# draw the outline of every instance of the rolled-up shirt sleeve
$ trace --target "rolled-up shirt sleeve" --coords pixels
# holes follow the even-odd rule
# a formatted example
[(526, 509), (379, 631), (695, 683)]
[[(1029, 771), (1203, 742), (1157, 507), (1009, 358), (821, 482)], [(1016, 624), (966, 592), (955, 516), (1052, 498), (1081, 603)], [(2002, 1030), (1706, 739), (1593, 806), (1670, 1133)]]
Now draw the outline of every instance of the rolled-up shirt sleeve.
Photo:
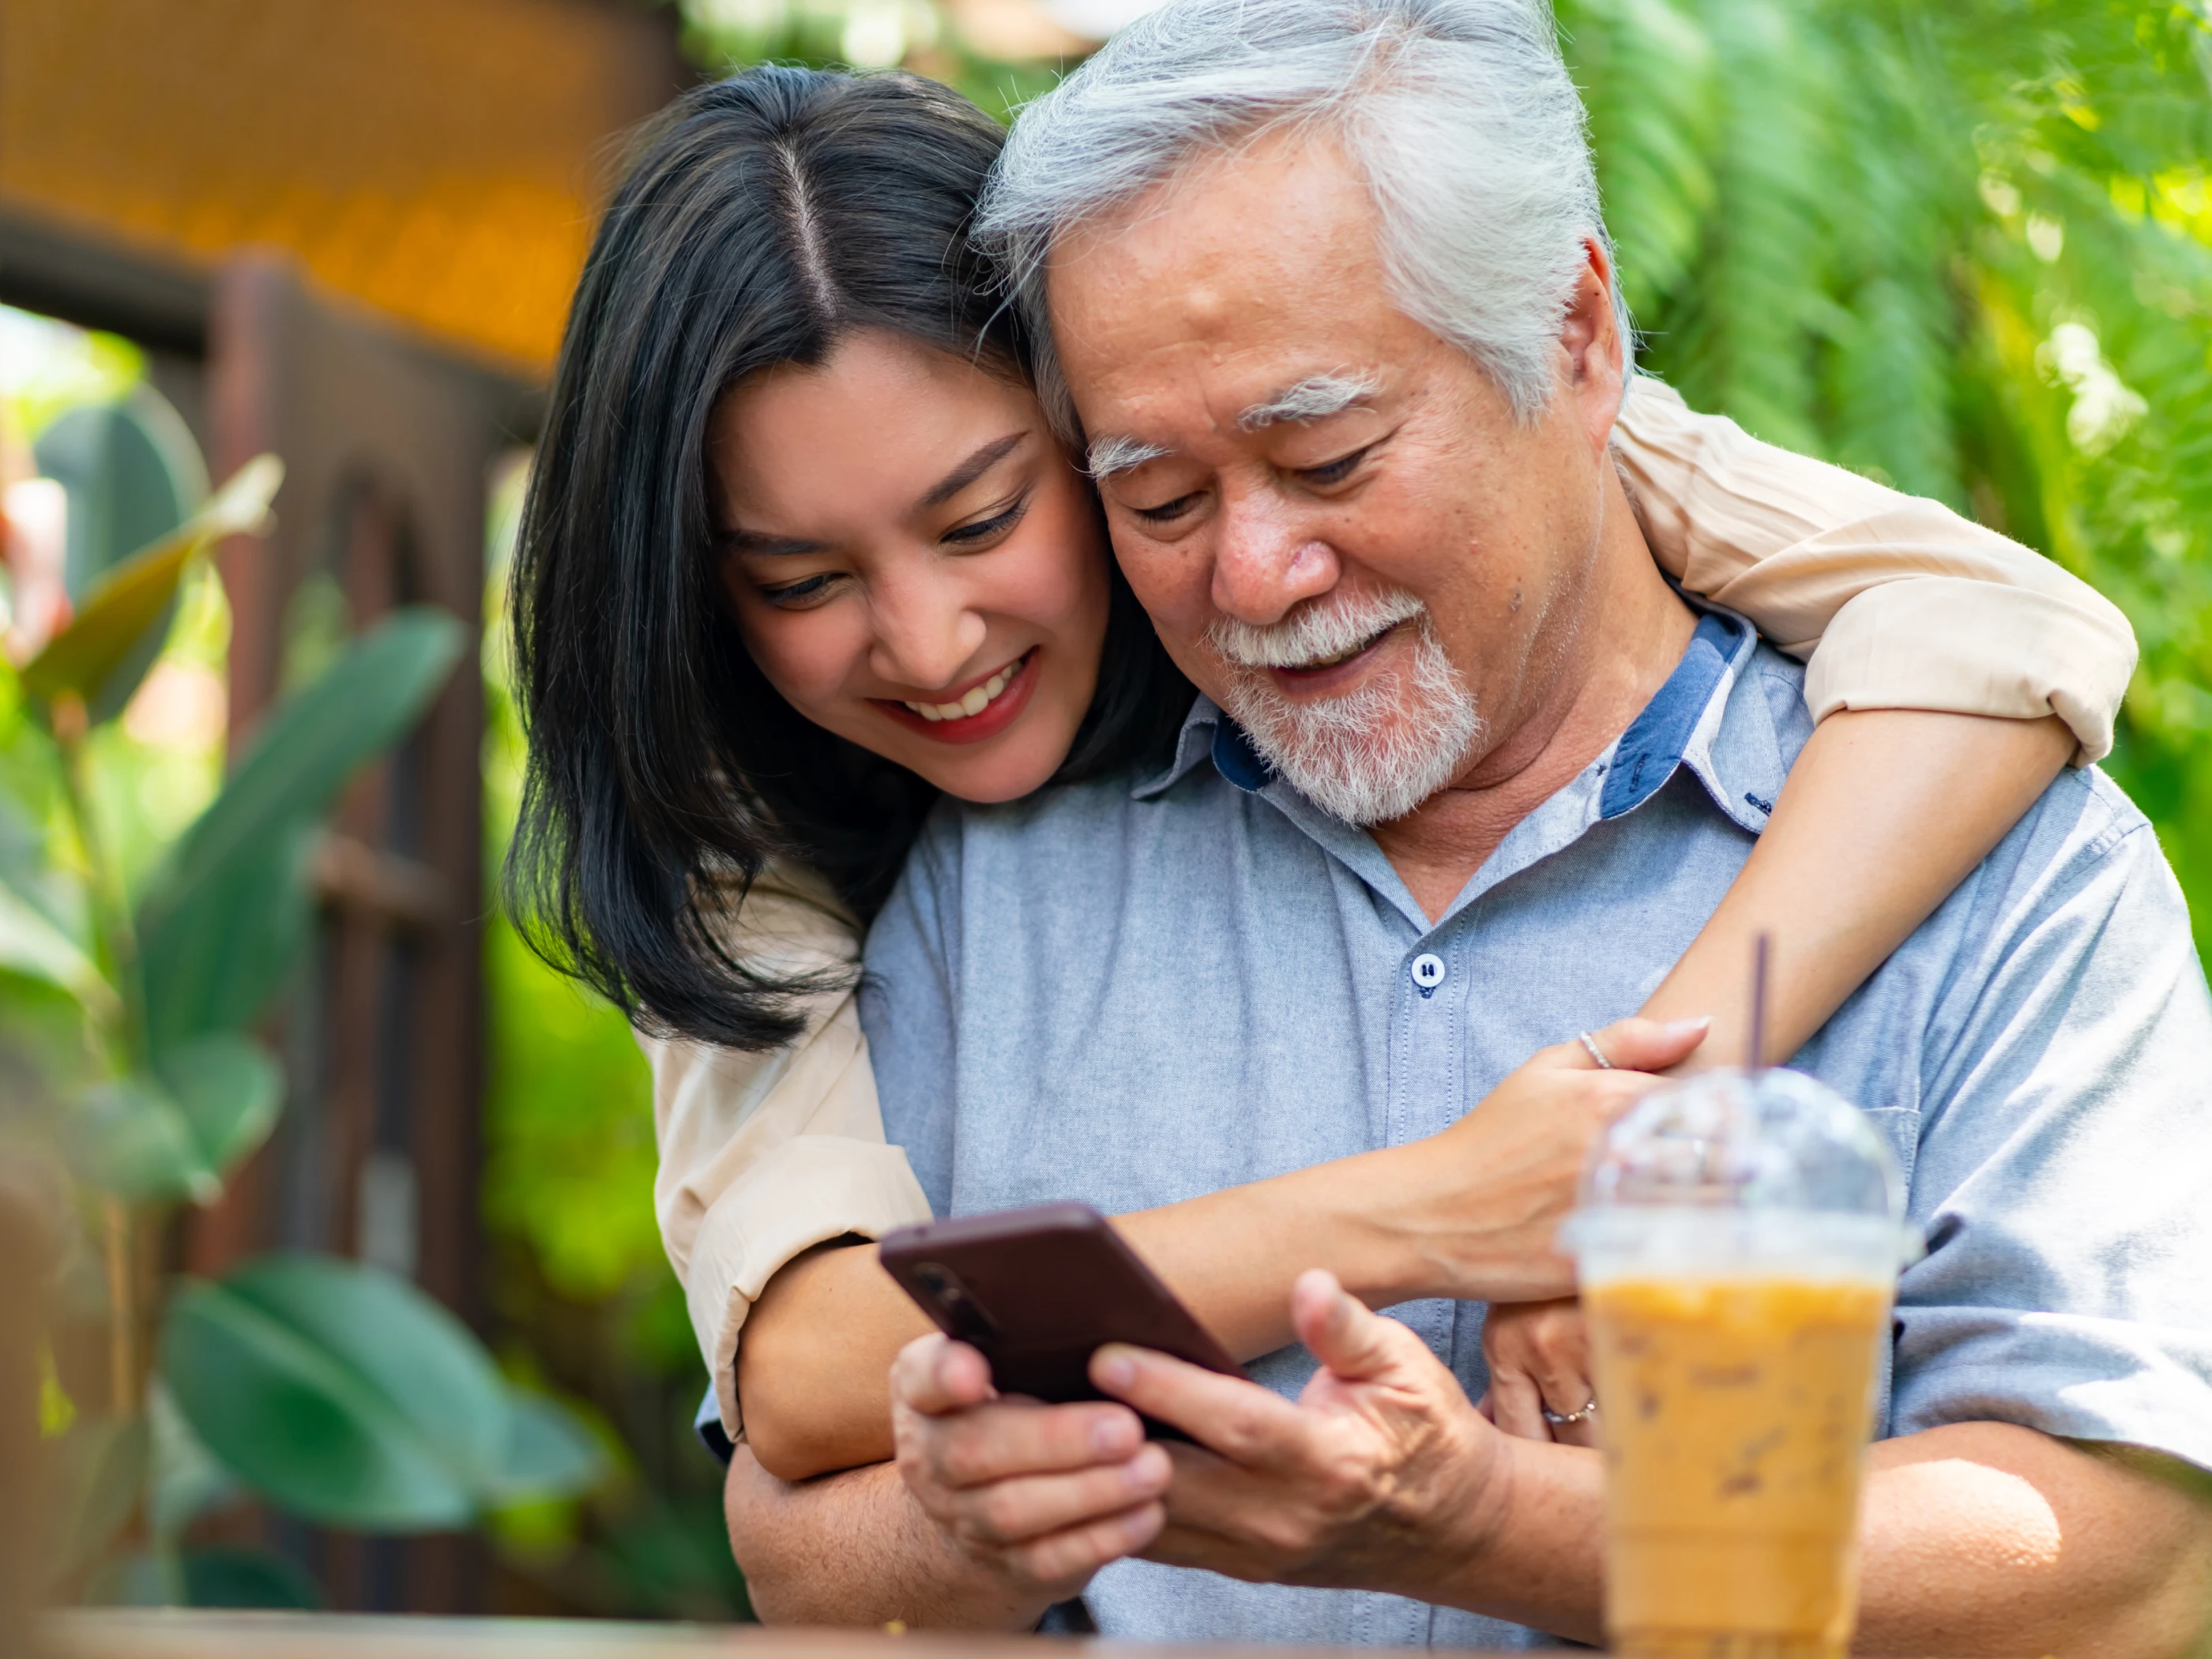
[(1656, 558), (1689, 590), (1748, 617), (1778, 647), (1808, 661), (1805, 698), (1816, 720), (1843, 709), (1904, 708), (2023, 719), (2057, 714), (2076, 736), (2078, 764), (2100, 759), (2111, 750), (2114, 721), (2137, 659), (2134, 632), (2117, 606), (2054, 562), (1933, 501), (1910, 496), (1844, 470), (1755, 441), (1727, 418), (1694, 413), (1663, 382), (1639, 376), (1617, 423), (1613, 451)]
[[(877, 1237), (895, 1227), (929, 1219), (930, 1209), (901, 1149), (885, 1143), (874, 1079), (852, 988), (833, 988), (799, 1000), (806, 1029), (790, 1047), (761, 1054), (638, 1033), (653, 1069), (659, 1161), (654, 1200), (665, 1250), (684, 1291), (688, 1311), (709, 1371), (725, 1431), (735, 1441), (743, 1424), (735, 1384), (735, 1358), (748, 1312), (775, 1272), (809, 1247), (844, 1236)], [(768, 972), (850, 976), (858, 948), (854, 927), (823, 898), (787, 881), (757, 884), (726, 930), (732, 951)]]
[(2204, 1190), (2212, 1164), (2212, 1004), (2191, 937), (2186, 904), (2148, 824), (2130, 811), (2094, 820), (2118, 795), (2093, 775), (2046, 799), (2042, 813), (2078, 809), (2076, 855), (2057, 865), (1996, 855), (1959, 901), (2002, 910), (2001, 924), (1984, 936), (1987, 972), (1962, 974), (1936, 1006), (1923, 1052), (1924, 1089), (1911, 1182), (1911, 1218), (1926, 1231), (1929, 1253), (1900, 1279), (1889, 1427), (1897, 1435), (1971, 1420), (2012, 1422), (2062, 1437), (2142, 1446), (2212, 1470), (2212, 1209)]

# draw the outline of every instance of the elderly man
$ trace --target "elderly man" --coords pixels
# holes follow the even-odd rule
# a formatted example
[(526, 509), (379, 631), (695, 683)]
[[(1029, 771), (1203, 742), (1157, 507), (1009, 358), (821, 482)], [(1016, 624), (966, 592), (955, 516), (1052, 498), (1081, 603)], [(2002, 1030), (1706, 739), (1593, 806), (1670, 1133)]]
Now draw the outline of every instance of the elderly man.
[[(1539, 10), (1512, 0), (1185, 0), (1118, 43), (1023, 122), (985, 216), (1055, 343), (1066, 417), (1087, 434), (1121, 564), (1178, 661), (1203, 691), (1172, 768), (1134, 793), (1097, 785), (936, 823), (871, 939), (868, 1023), (885, 1114), (940, 1214), (1083, 1193), (1115, 1208), (1160, 1201), (1231, 1121), (1273, 1156), (1313, 1161), (1442, 1127), (1534, 1048), (1632, 1007), (1693, 935), (1743, 861), (1808, 728), (1799, 671), (1726, 614), (1693, 615), (1657, 575), (1606, 453), (1628, 357), (1577, 105)], [(1863, 1642), (1880, 1650), (2183, 1652), (2203, 1628), (2212, 1567), (2212, 1309), (2201, 1174), (2212, 1162), (2203, 1070), (2212, 1015), (2180, 897), (2144, 820), (2106, 780), (2068, 775), (1798, 1060), (1868, 1109), (1905, 1167), (1929, 1255), (1905, 1276), (1867, 1502)], [(1127, 1350), (1098, 1355), (1102, 1389), (1192, 1433), (1195, 1446), (1146, 1445), (1125, 1408), (993, 1402), (975, 1354), (932, 1337), (903, 1355), (894, 1387), (906, 1500), (869, 1475), (732, 1498), (752, 1570), (789, 1612), (897, 1609), (1019, 1627), (1074, 1595), (1109, 1635), (1511, 1646), (1599, 1633), (1601, 1467), (1593, 1451), (1504, 1437), (1480, 1414), (1480, 1309), (1422, 1302), (1380, 1318), (1312, 1274), (1293, 1302), (1305, 1348), (1270, 1356), (1243, 1382)]]

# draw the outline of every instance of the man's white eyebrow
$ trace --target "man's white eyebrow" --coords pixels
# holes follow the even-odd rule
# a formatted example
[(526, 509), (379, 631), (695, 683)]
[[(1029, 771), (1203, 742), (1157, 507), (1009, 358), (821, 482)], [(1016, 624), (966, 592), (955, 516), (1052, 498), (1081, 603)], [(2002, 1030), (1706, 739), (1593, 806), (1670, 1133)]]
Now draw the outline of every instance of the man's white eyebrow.
[(1379, 381), (1372, 375), (1332, 374), (1309, 377), (1246, 409), (1237, 418), (1238, 429), (1249, 434), (1278, 424), (1315, 422), (1330, 417), (1375, 395), (1381, 389)]
[(1087, 470), (1094, 480), (1100, 480), (1167, 456), (1170, 452), (1167, 447), (1124, 436), (1113, 436), (1093, 441), (1087, 452)]

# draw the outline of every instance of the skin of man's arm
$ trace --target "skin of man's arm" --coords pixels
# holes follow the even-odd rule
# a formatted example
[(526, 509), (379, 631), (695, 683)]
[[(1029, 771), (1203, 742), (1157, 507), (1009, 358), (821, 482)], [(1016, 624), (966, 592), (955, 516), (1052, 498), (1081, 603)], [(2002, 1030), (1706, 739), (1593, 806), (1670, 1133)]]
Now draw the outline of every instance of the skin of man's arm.
[[(1776, 939), (1770, 1039), (1777, 1057), (1800, 1047), (1972, 869), (2056, 776), (2075, 746), (2064, 725), (1895, 709), (1837, 714), (1819, 725), (1792, 771), (1765, 832), (1714, 915), (1644, 1008), (1654, 1019), (1714, 1016), (1712, 1036), (1688, 1055), (1688, 1065), (1738, 1063), (1744, 1048), (1750, 942), (1763, 930)], [(1416, 1194), (1462, 1212), (1480, 1199), (1465, 1162), (1437, 1159), (1425, 1142), (1117, 1220), (1135, 1249), (1241, 1358), (1267, 1352), (1286, 1340), (1289, 1276), (1296, 1268), (1325, 1265), (1371, 1305), (1437, 1293), (1509, 1302), (1562, 1293), (1566, 1285), (1515, 1284), (1492, 1264), (1464, 1263), (1443, 1283), (1433, 1236), (1401, 1235), (1376, 1222), (1407, 1214)], [(773, 1277), (748, 1319), (737, 1363), (748, 1440), (764, 1468), (790, 1480), (890, 1456), (886, 1378), (892, 1357), (928, 1322), (879, 1268), (873, 1247), (822, 1248), (797, 1259)], [(1619, 1066), (1673, 1063), (1619, 1053)]]

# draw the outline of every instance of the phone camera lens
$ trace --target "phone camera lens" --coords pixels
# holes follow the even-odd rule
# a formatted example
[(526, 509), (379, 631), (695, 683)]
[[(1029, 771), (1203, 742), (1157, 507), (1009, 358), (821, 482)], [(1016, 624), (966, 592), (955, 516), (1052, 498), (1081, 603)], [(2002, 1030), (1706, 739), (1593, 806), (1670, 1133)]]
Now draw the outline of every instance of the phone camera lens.
[(923, 1262), (914, 1267), (915, 1277), (929, 1293), (945, 1316), (943, 1322), (954, 1337), (974, 1345), (987, 1342), (997, 1334), (997, 1326), (957, 1275), (940, 1263)]

